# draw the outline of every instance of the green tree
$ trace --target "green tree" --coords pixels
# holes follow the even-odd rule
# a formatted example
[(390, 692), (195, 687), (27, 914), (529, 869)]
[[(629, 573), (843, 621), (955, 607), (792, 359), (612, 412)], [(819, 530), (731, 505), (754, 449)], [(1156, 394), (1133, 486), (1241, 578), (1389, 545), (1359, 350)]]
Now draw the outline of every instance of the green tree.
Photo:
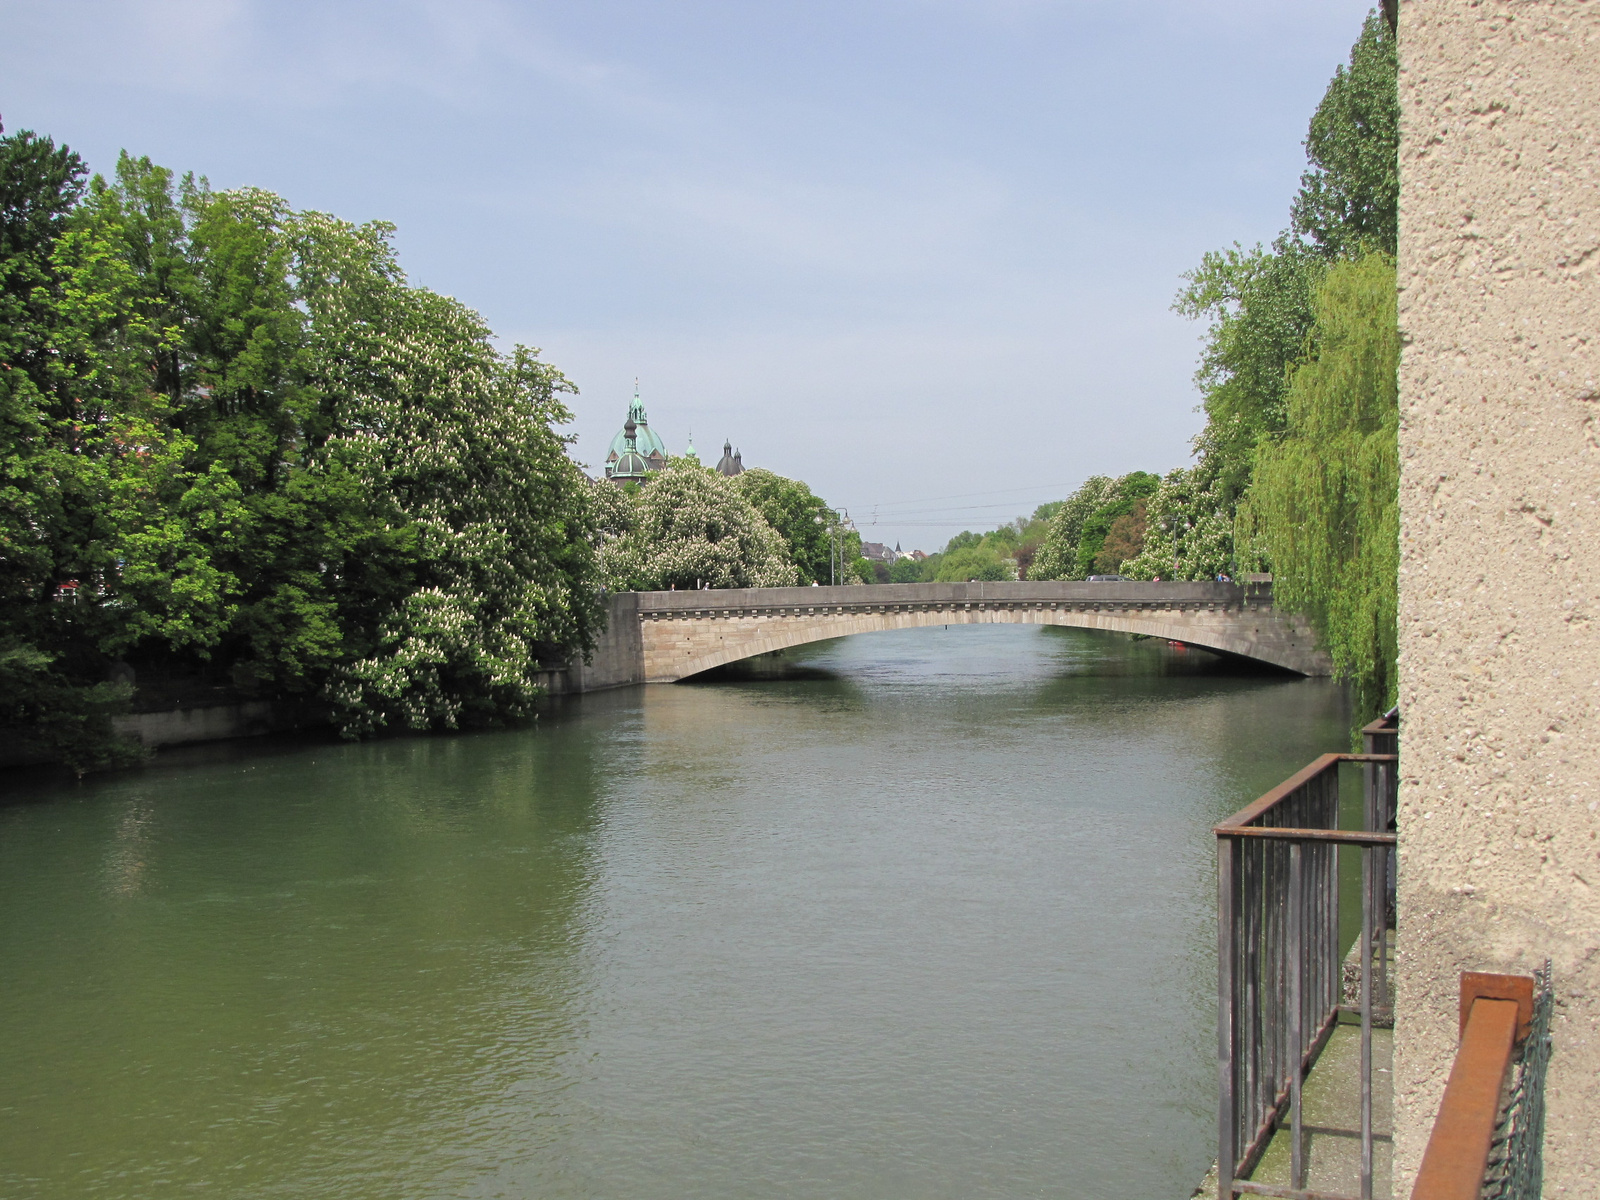
[(1399, 548), (1397, 372), (1400, 348), (1393, 259), (1378, 251), (1331, 268), (1315, 294), (1315, 328), (1308, 353), (1289, 378), (1287, 431), (1261, 450), (1253, 499), (1274, 566), (1274, 601), (1310, 615), (1332, 657), (1336, 675), (1355, 685), (1358, 725), (1385, 709), (1395, 698), (1397, 582)]
[(1233, 527), (1213, 477), (1207, 475), (1203, 467), (1175, 469), (1167, 474), (1147, 505), (1143, 548), (1137, 557), (1122, 564), (1120, 572), (1139, 579), (1209, 580), (1224, 572), (1233, 572)]
[(987, 545), (970, 543), (948, 551), (942, 556), (933, 578), (938, 582), (997, 581), (1012, 579), (1014, 575), (996, 549)]
[(1146, 577), (1173, 563), (1174, 572), (1200, 577), (1226, 556), (1243, 569), (1269, 569), (1275, 576), (1275, 602), (1307, 613), (1333, 656), (1337, 673), (1356, 684), (1358, 710), (1368, 717), (1392, 697), (1396, 556), (1393, 392), (1397, 346), (1392, 255), (1396, 245), (1398, 178), (1397, 62), (1392, 24), (1374, 12), (1366, 19), (1347, 66), (1338, 69), (1311, 121), (1305, 145), (1309, 164), (1291, 209), (1291, 226), (1270, 248), (1208, 255), (1177, 300), (1178, 310), (1211, 321), (1197, 381), (1205, 395), (1206, 427), (1195, 443), (1202, 463), (1188, 479), (1176, 480), (1151, 502), (1151, 541), (1133, 568)]
[(55, 373), (52, 369), (53, 344), (60, 332), (59, 275), (53, 255), (82, 191), (87, 170), (76, 154), (28, 131), (0, 138), (0, 618), (14, 629), (18, 617), (49, 595), (56, 587), (55, 562), (68, 519), (55, 478), (71, 448), (60, 446)]
[(73, 571), (94, 580), (95, 605), (80, 605), (83, 641), (107, 656), (185, 655), (205, 660), (221, 642), (237, 611), (238, 579), (227, 560), (227, 545), (246, 528), (240, 489), (225, 465), (208, 461), (185, 426), (188, 390), (194, 385), (189, 335), (193, 326), (194, 282), (186, 251), (184, 218), (173, 198), (171, 173), (123, 154), (113, 183), (96, 176), (56, 254), (63, 276), (61, 300), (65, 324), (74, 332), (58, 361), (74, 395), (79, 430), (95, 429), (105, 436), (100, 450), (85, 457), (103, 467), (99, 479), (77, 478), (85, 490), (75, 506), (85, 519)]
[(1206, 424), (1194, 445), (1230, 512), (1249, 486), (1256, 447), (1263, 438), (1282, 431), (1286, 417), (1284, 390), (1287, 367), (1301, 354), (1312, 320), (1310, 296), (1324, 266), (1322, 258), (1295, 243), (1281, 240), (1277, 248), (1232, 249), (1206, 254), (1200, 267), (1186, 276), (1187, 284), (1173, 307), (1184, 315), (1210, 321), (1195, 380), (1202, 393)]
[(884, 564), (859, 556), (851, 562), (845, 583), (850, 584), (860, 583), (869, 585), (887, 582), (887, 572)]
[(863, 540), (859, 532), (835, 521), (831, 535), (835, 548), (837, 567), (837, 582), (841, 585), (876, 582), (876, 576), (871, 563), (861, 555)]
[(1029, 578), (1045, 580), (1074, 578), (1077, 569), (1078, 547), (1085, 521), (1112, 496), (1117, 482), (1106, 476), (1092, 476), (1064, 501), (1058, 502), (1059, 506), (1051, 517), (1048, 530), (1029, 567)]
[(611, 521), (622, 530), (604, 542), (600, 559), (607, 583), (615, 590), (650, 590), (707, 586), (718, 588), (789, 586), (798, 582), (785, 542), (731, 481), (695, 465), (674, 460), (628, 501), (634, 509), (627, 521)]
[(803, 483), (761, 468), (751, 468), (732, 478), (734, 486), (784, 539), (799, 582), (804, 584), (829, 582), (831, 549), (828, 527), (833, 515), (827, 504)]
[(914, 583), (923, 581), (923, 566), (921, 562), (911, 558), (900, 558), (890, 568), (890, 583)]
[[(1075, 578), (1083, 578), (1092, 573), (1112, 573), (1100, 570), (1098, 565), (1114, 524), (1120, 519), (1133, 516), (1139, 506), (1157, 491), (1160, 478), (1148, 472), (1133, 472), (1119, 478), (1103, 503), (1084, 520), (1078, 542)], [(1137, 530), (1137, 542), (1142, 545), (1143, 521), (1139, 520), (1123, 524), (1121, 550), (1133, 548), (1136, 555), (1134, 534)], [(1118, 552), (1114, 547), (1113, 556)]]
[[(352, 646), (333, 674), (325, 693), (343, 707), (345, 732), (358, 733), (387, 724), (423, 728), (490, 723), (525, 715), (538, 692), (537, 676), (551, 661), (592, 647), (601, 619), (595, 521), (588, 482), (565, 452), (570, 440), (555, 431), (571, 417), (560, 396), (573, 389), (564, 377), (525, 346), (498, 353), (480, 316), (449, 297), (406, 285), (390, 250), (388, 225), (353, 226), (319, 214), (305, 214), (293, 229), (301, 259), (296, 273), (311, 322), (307, 353), (311, 381), (325, 409), (326, 436), (311, 458), (317, 472), (335, 476), (378, 498), (402, 536), (376, 543), (368, 514), (356, 508), (345, 564), (353, 577), (334, 581), (349, 623), (340, 636)], [(402, 568), (374, 581), (350, 561), (365, 546)]]
[[(1301, 358), (1313, 325), (1312, 298), (1329, 263), (1373, 248), (1393, 253), (1397, 226), (1398, 168), (1398, 107), (1397, 64), (1393, 31), (1384, 18), (1374, 12), (1366, 19), (1347, 66), (1339, 67), (1312, 119), (1305, 144), (1310, 165), (1291, 207), (1291, 226), (1270, 247), (1234, 248), (1206, 255), (1174, 302), (1175, 311), (1209, 323), (1197, 378), (1207, 422), (1194, 447), (1230, 519), (1250, 488), (1257, 445), (1284, 432), (1287, 420), (1286, 384), (1291, 367)], [(1253, 540), (1253, 517), (1247, 511), (1241, 539)]]
[(0, 582), (0, 648), (14, 701), (0, 713), (79, 763), (114, 755), (106, 712), (128, 690), (103, 683), (111, 659), (123, 656), (144, 672), (200, 672), (263, 695), (318, 695), (333, 702), (348, 734), (399, 723), (418, 728), (500, 720), (527, 712), (543, 663), (591, 647), (600, 613), (590, 492), (554, 428), (570, 417), (557, 395), (571, 386), (531, 351), (497, 352), (481, 319), (451, 299), (408, 286), (391, 252), (388, 225), (350, 226), (255, 190), (219, 192), (123, 154), (114, 180), (84, 183), (77, 158), (28, 133), (0, 143)]
[(53, 656), (24, 645), (0, 643), (0, 729), (17, 738), (28, 748), (76, 769), (80, 775), (90, 769), (130, 764), (142, 756), (137, 743), (116, 736), (111, 718), (126, 710), (132, 689), (127, 683), (100, 682), (86, 685), (73, 683), (53, 668)]
[(1136, 502), (1130, 511), (1117, 517), (1111, 522), (1100, 550), (1093, 561), (1096, 573), (1119, 573), (1125, 562), (1135, 559), (1143, 550), (1145, 538), (1147, 501), (1142, 499)]
[(1055, 501), (1038, 506), (1031, 517), (1024, 518), (1020, 517), (1012, 524), (1016, 537), (1010, 556), (1015, 562), (1019, 578), (1033, 578), (1033, 563), (1049, 534), (1052, 520), (1064, 505), (1066, 501)]
[[(125, 420), (105, 402), (107, 382), (83, 378), (82, 365), (98, 360), (98, 330), (116, 320), (106, 299), (122, 285), (116, 272), (91, 269), (66, 248), (84, 190), (85, 166), (69, 149), (26, 131), (0, 139), (0, 723), (22, 741), (81, 770), (132, 758), (136, 749), (113, 736), (110, 717), (128, 701), (128, 688), (103, 682), (105, 665), (96, 643), (106, 626), (97, 604), (106, 583), (101, 570), (115, 562), (106, 549), (105, 505), (139, 478), (151, 458), (165, 458), (144, 419)], [(90, 274), (99, 286), (84, 286)]]
[(1399, 114), (1396, 39), (1388, 21), (1376, 11), (1368, 15), (1346, 66), (1339, 67), (1311, 121), (1305, 147), (1311, 166), (1302, 177), (1301, 189), (1292, 206), (1291, 228), (1329, 258), (1349, 258), (1373, 249), (1393, 255), (1397, 248)]

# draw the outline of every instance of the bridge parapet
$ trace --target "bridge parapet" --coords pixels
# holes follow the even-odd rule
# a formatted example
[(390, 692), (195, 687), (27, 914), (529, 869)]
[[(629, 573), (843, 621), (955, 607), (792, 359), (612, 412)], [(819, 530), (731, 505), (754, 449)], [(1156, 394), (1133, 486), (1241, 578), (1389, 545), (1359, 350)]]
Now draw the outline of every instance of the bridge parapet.
[(1011, 581), (1003, 582), (936, 583), (638, 592), (639, 616), (672, 619), (691, 613), (760, 612), (795, 614), (810, 611), (873, 611), (901, 605), (927, 606), (1016, 604), (1073, 605), (1101, 608), (1271, 608), (1271, 584), (1243, 584), (1204, 582), (1138, 582), (1092, 583), (1077, 581)]

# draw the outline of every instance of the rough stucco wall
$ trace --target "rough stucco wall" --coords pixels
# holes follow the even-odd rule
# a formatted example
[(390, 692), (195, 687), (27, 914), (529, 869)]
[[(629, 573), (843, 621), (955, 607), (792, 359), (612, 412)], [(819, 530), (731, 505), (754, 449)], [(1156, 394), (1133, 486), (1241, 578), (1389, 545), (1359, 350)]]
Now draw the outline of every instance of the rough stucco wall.
[(1401, 5), (1402, 188), (1400, 237), (1402, 458), (1401, 697), (1404, 709), (1396, 1085), (1397, 1195), (1408, 1195), (1456, 1046), (1457, 977), (1463, 968), (1526, 972), (1553, 957), (1558, 1000), (1545, 1149), (1547, 1195), (1600, 1197), (1600, 682), (1600, 0), (1409, 0)]

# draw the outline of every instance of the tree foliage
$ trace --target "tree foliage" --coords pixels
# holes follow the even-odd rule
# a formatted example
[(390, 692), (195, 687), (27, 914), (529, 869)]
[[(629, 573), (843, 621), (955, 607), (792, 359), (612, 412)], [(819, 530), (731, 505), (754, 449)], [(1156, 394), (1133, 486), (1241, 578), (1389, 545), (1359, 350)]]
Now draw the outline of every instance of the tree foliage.
[[(381, 222), (357, 227), (253, 189), (220, 192), (125, 153), (112, 179), (85, 180), (81, 162), (46, 139), (25, 133), (0, 138), (0, 560), (0, 642), (35, 694), (61, 713), (115, 702), (102, 684), (113, 663), (129, 663), (139, 676), (185, 676), (248, 696), (312, 698), (330, 706), (347, 732), (502, 720), (528, 711), (542, 660), (590, 647), (600, 614), (588, 489), (554, 428), (570, 417), (558, 398), (571, 385), (524, 347), (501, 355), (480, 318), (458, 302), (406, 283)], [(5, 715), (41, 738), (49, 720)]]
[(732, 479), (735, 490), (754, 506), (770, 526), (783, 537), (791, 563), (801, 584), (829, 583), (831, 546), (828, 532), (834, 515), (823, 499), (814, 495), (807, 485), (762, 468), (748, 468)]
[(1396, 254), (1397, 242), (1399, 108), (1397, 86), (1397, 46), (1393, 30), (1384, 16), (1372, 11), (1366, 19), (1347, 66), (1339, 67), (1310, 123), (1305, 147), (1311, 166), (1304, 174), (1291, 213), (1291, 229), (1306, 238), (1327, 258), (1350, 258), (1372, 250)]
[(1374, 11), (1312, 117), (1305, 144), (1309, 163), (1291, 207), (1291, 224), (1270, 247), (1234, 248), (1206, 256), (1175, 301), (1177, 310), (1210, 323), (1197, 378), (1207, 423), (1194, 444), (1200, 463), (1190, 473), (1169, 475), (1149, 504), (1145, 551), (1126, 568), (1141, 577), (1208, 577), (1220, 569), (1272, 571), (1277, 604), (1307, 612), (1343, 676), (1355, 686), (1358, 720), (1365, 721), (1392, 695), (1395, 664), (1393, 601), (1396, 579), (1394, 435), (1387, 414), (1394, 387), (1395, 308), (1392, 264), (1397, 228), (1398, 166), (1397, 59), (1392, 25)]
[(1200, 267), (1186, 276), (1186, 285), (1173, 306), (1183, 315), (1210, 323), (1195, 380), (1202, 393), (1206, 423), (1194, 447), (1229, 511), (1250, 486), (1255, 448), (1263, 438), (1282, 432), (1286, 418), (1284, 391), (1287, 369), (1302, 352), (1312, 324), (1311, 293), (1324, 266), (1322, 259), (1295, 243), (1282, 240), (1276, 248), (1232, 249), (1205, 254)]
[(1094, 557), (1093, 568), (1096, 573), (1119, 573), (1125, 562), (1135, 558), (1143, 551), (1146, 529), (1147, 499), (1138, 499), (1129, 511), (1114, 518), (1109, 525), (1100, 550)]
[(1016, 578), (1013, 571), (995, 546), (981, 542), (948, 549), (942, 555), (933, 575), (934, 582), (999, 581)]
[(1376, 12), (1367, 17), (1347, 65), (1339, 67), (1312, 119), (1305, 144), (1310, 164), (1291, 206), (1291, 225), (1271, 246), (1208, 252), (1173, 304), (1178, 313), (1209, 322), (1197, 377), (1207, 421), (1194, 446), (1230, 516), (1250, 488), (1257, 446), (1285, 431), (1287, 416), (1286, 388), (1289, 372), (1304, 353), (1313, 325), (1312, 297), (1328, 264), (1373, 249), (1394, 253), (1398, 191), (1398, 88), (1394, 36), (1387, 22)]
[(924, 581), (923, 562), (912, 558), (900, 558), (889, 569), (890, 583), (915, 583)]
[(1332, 657), (1336, 673), (1356, 686), (1359, 713), (1369, 715), (1389, 706), (1395, 695), (1397, 581), (1399, 546), (1397, 373), (1400, 343), (1397, 325), (1395, 268), (1389, 256), (1376, 251), (1354, 261), (1339, 262), (1328, 271), (1315, 296), (1316, 335), (1304, 360), (1292, 371), (1288, 389), (1288, 429), (1260, 451), (1253, 502), (1274, 568), (1274, 601), (1310, 615)]
[(1033, 579), (1072, 579), (1076, 570), (1079, 544), (1084, 522), (1113, 495), (1117, 482), (1108, 476), (1092, 476), (1061, 503), (1050, 520), (1049, 530), (1034, 559), (1028, 575)]
[[(1083, 578), (1092, 573), (1113, 573), (1121, 565), (1122, 557), (1135, 557), (1142, 548), (1144, 524), (1143, 514), (1145, 502), (1159, 488), (1160, 478), (1152, 473), (1135, 471), (1121, 477), (1105, 501), (1084, 520), (1078, 542), (1075, 578)], [(1113, 528), (1121, 522), (1118, 544), (1108, 546)]]
[(627, 494), (610, 483), (593, 484), (596, 489), (610, 488), (617, 495), (605, 498), (607, 536), (599, 553), (606, 584), (616, 590), (654, 590), (670, 588), (733, 588), (788, 586), (799, 582), (785, 542), (732, 480), (690, 462), (674, 459), (643, 486)]
[[(1082, 579), (1093, 573), (1115, 573), (1124, 559), (1136, 557), (1143, 547), (1145, 512), (1140, 506), (1156, 493), (1161, 479), (1150, 473), (1136, 471), (1115, 479), (1099, 475), (1086, 480), (1054, 513), (1046, 536), (1031, 564), (1029, 579)], [(1114, 525), (1118, 530), (1115, 540), (1111, 538)]]
[(1212, 579), (1233, 569), (1231, 525), (1217, 481), (1198, 468), (1177, 468), (1166, 475), (1147, 503), (1143, 547), (1138, 555), (1122, 563), (1120, 572), (1137, 579), (1192, 580)]
[(53, 667), (53, 656), (24, 644), (0, 644), (0, 731), (7, 731), (14, 738), (24, 730), (23, 744), (43, 756), (66, 763), (81, 773), (89, 769), (126, 765), (142, 757), (137, 744), (115, 734), (112, 717), (126, 710), (132, 688), (126, 683), (106, 681), (88, 685), (75, 683)]

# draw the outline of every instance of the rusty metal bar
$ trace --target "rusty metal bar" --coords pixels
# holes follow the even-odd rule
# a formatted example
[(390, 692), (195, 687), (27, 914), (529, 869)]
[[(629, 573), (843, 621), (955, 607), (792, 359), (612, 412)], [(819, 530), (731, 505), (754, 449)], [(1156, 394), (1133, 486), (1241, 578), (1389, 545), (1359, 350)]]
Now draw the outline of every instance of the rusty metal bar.
[[(1290, 934), (1288, 953), (1290, 990), (1289, 1007), (1289, 1045), (1296, 1049), (1303, 1045), (1302, 1028), (1304, 999), (1302, 995), (1302, 971), (1294, 968), (1303, 961), (1302, 932), (1304, 898), (1302, 894), (1303, 844), (1297, 841), (1290, 844), (1289, 881), (1289, 908), (1288, 919)], [(1305, 1180), (1302, 1127), (1302, 1084), (1304, 1072), (1297, 1064), (1291, 1075), (1291, 1187), (1301, 1188)]]
[(1373, 833), (1365, 831), (1287, 827), (1232, 827), (1218, 826), (1213, 830), (1219, 838), (1230, 838), (1311, 842), (1322, 842), (1363, 846), (1392, 846), (1397, 844), (1397, 835), (1390, 833)]
[(1412, 1200), (1477, 1200), (1485, 1173), (1502, 1084), (1515, 1046), (1522, 1006), (1516, 999), (1498, 999), (1480, 995), (1471, 1000), (1456, 1057), (1412, 1193)]
[(1218, 825), (1217, 830), (1230, 830), (1252, 823), (1336, 763), (1395, 762), (1397, 756), (1388, 754), (1330, 754), (1322, 755), (1300, 771)]
[[(1372, 789), (1368, 797), (1370, 815), (1365, 827), (1380, 831), (1392, 831), (1396, 825), (1398, 790), (1397, 763), (1374, 765), (1370, 770), (1373, 774)], [(1380, 886), (1383, 890), (1385, 907), (1379, 922), (1380, 940), (1379, 946), (1378, 985), (1380, 996), (1386, 996), (1386, 932), (1395, 915), (1395, 860), (1393, 856), (1383, 856), (1377, 860), (1383, 868)], [(1362, 728), (1363, 750), (1370, 754), (1390, 754), (1398, 756), (1400, 718), (1397, 707)]]
[(1358, 947), (1361, 958), (1360, 991), (1361, 1021), (1360, 1048), (1360, 1195), (1363, 1200), (1371, 1200), (1373, 1187), (1372, 1060), (1372, 847), (1364, 846), (1361, 850), (1362, 889), (1361, 924)]
[(1236, 989), (1235, 912), (1234, 902), (1236, 867), (1233, 842), (1223, 838), (1218, 844), (1218, 966), (1219, 988), (1218, 1021), (1218, 1069), (1219, 1073), (1218, 1156), (1219, 1200), (1234, 1200), (1235, 1191), (1225, 1189), (1235, 1174), (1236, 1122), (1237, 1100), (1235, 1088), (1235, 1044), (1234, 1033)]
[[(1388, 955), (1388, 931), (1395, 916), (1394, 908), (1396, 895), (1395, 857), (1392, 852), (1382, 851), (1375, 858), (1376, 879), (1373, 885), (1381, 908), (1377, 922), (1376, 974), (1375, 986), (1380, 1006), (1389, 1006)], [(1397, 763), (1374, 763), (1366, 767), (1365, 828), (1377, 831), (1390, 831), (1395, 828), (1398, 784)], [(1399, 728), (1399, 711), (1394, 709), (1364, 727), (1361, 732), (1364, 751), (1370, 754), (1398, 754)]]

